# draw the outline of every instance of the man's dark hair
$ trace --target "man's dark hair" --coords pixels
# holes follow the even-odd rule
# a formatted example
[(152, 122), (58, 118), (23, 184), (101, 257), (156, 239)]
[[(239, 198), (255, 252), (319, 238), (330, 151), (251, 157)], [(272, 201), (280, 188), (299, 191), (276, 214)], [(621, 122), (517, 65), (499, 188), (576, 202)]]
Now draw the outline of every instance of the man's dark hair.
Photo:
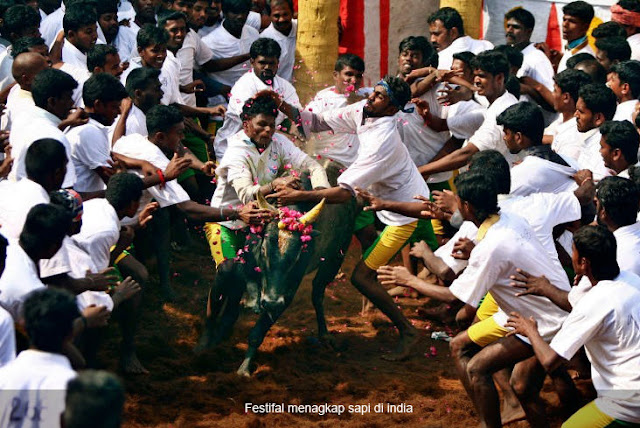
[(281, 48), (279, 44), (274, 40), (270, 38), (259, 38), (251, 44), (250, 51), (250, 58), (255, 60), (258, 56), (262, 56), (268, 58), (275, 58), (279, 60), (281, 55)]
[(339, 56), (335, 64), (334, 69), (336, 71), (342, 71), (346, 67), (350, 67), (360, 72), (365, 72), (365, 64), (363, 59), (357, 55), (349, 53), (347, 53)]
[[(631, 181), (633, 181), (637, 188), (640, 189), (640, 166), (635, 165), (631, 165), (628, 170)], [(640, 211), (640, 206), (639, 209)]]
[(625, 83), (629, 84), (633, 98), (637, 98), (640, 97), (640, 61), (632, 60), (624, 61), (613, 65), (610, 71), (617, 74), (621, 83)]
[(119, 53), (116, 47), (112, 45), (102, 44), (96, 44), (88, 51), (87, 56), (87, 68), (91, 73), (97, 67), (102, 68), (105, 66), (107, 57), (109, 55), (115, 55)]
[(617, 106), (617, 100), (615, 95), (611, 89), (602, 84), (593, 83), (583, 86), (579, 91), (579, 97), (582, 98), (586, 106), (593, 114), (602, 113), (606, 120), (611, 120), (615, 113)]
[(442, 22), (444, 27), (448, 30), (450, 30), (455, 27), (457, 28), (460, 36), (465, 36), (463, 20), (459, 12), (455, 9), (451, 7), (442, 7), (431, 15), (428, 19), (428, 23), (431, 24), (438, 20)]
[(151, 24), (147, 24), (139, 30), (136, 39), (138, 48), (143, 49), (156, 44), (162, 45), (166, 45), (169, 39), (169, 35), (167, 31), (162, 27), (157, 27)]
[(124, 388), (116, 376), (106, 371), (86, 370), (68, 382), (65, 404), (65, 409), (62, 416), (65, 428), (83, 428), (91, 426), (98, 428), (117, 428), (121, 427), (123, 406), (125, 401)]
[(465, 52), (460, 52), (453, 54), (453, 59), (456, 60), (456, 59), (462, 61), (467, 67), (472, 68), (472, 62), (476, 55), (473, 53), (469, 51), (463, 51)]
[(506, 80), (505, 83), (505, 89), (510, 93), (517, 99), (519, 99), (521, 94), (520, 91), (520, 82), (518, 78), (514, 75), (510, 74)]
[(617, 246), (616, 239), (612, 232), (602, 226), (597, 226), (587, 225), (579, 229), (573, 236), (573, 242), (578, 253), (579, 257), (583, 257), (590, 261), (592, 273), (595, 279), (600, 280), (611, 280), (618, 276), (620, 271), (616, 256)]
[(509, 45), (503, 44), (504, 45), (499, 45), (494, 48), (496, 51), (504, 53), (511, 67), (517, 67), (518, 69), (522, 66), (523, 60), (523, 56), (522, 52), (518, 49), (514, 47)]
[(621, 121), (608, 121), (601, 125), (599, 130), (606, 143), (613, 149), (619, 149), (628, 164), (632, 165), (638, 163), (638, 151), (640, 143), (640, 137), (637, 130), (633, 124), (626, 120)]
[(31, 91), (35, 105), (41, 108), (46, 109), (49, 98), (59, 98), (63, 92), (72, 92), (77, 88), (78, 84), (70, 75), (60, 70), (52, 68), (48, 68), (38, 73), (35, 77), (32, 84)]
[(598, 50), (606, 52), (607, 58), (611, 61), (626, 61), (630, 59), (631, 55), (631, 48), (625, 37), (605, 37), (596, 39), (595, 44)]
[(42, 183), (48, 175), (54, 171), (63, 167), (68, 161), (64, 145), (59, 141), (49, 138), (37, 140), (31, 144), (27, 150), (25, 157), (25, 166), (27, 177), (33, 181), (38, 183)]
[(19, 5), (24, 5), (24, 0), (0, 0), (0, 16), (4, 16), (4, 15), (8, 9), (14, 6)]
[(484, 172), (466, 172), (456, 177), (455, 183), (460, 199), (469, 203), (473, 208), (477, 219), (481, 222), (485, 221), (491, 214), (499, 213), (499, 208), (497, 202), (497, 190), (493, 179), (485, 175)]
[(535, 19), (532, 13), (525, 9), (521, 7), (517, 7), (505, 13), (505, 20), (513, 19), (521, 23), (525, 29), (534, 29), (535, 25)]
[(505, 54), (496, 50), (491, 50), (487, 51), (484, 51), (475, 56), (472, 62), (472, 67), (474, 70), (479, 69), (495, 76), (502, 73), (506, 81), (507, 77), (508, 79), (510, 69), (508, 60)]
[(250, 12), (252, 3), (251, 0), (222, 0), (221, 7), (223, 14), (229, 12), (241, 14), (247, 14)]
[(485, 173), (493, 179), (498, 194), (509, 194), (511, 185), (510, 169), (509, 164), (503, 155), (499, 152), (495, 150), (483, 150), (478, 152), (477, 152), (470, 158), (469, 169), (470, 172)]
[(184, 20), (185, 24), (188, 23), (187, 17), (184, 13), (179, 11), (170, 10), (162, 13), (159, 15), (157, 26), (163, 29), (168, 21), (173, 21)]
[(95, 12), (95, 8), (89, 5), (83, 3), (75, 4), (66, 9), (63, 20), (63, 29), (66, 36), (71, 31), (78, 31), (82, 28), (96, 23), (98, 17)]
[(616, 3), (624, 9), (635, 12), (640, 12), (640, 3), (636, 0), (620, 0)]
[(270, 95), (266, 94), (264, 95), (259, 95), (246, 101), (243, 106), (241, 116), (241, 120), (246, 121), (254, 117), (262, 114), (273, 117), (277, 117), (278, 113), (278, 106)]
[(29, 52), (32, 47), (37, 46), (46, 45), (45, 40), (41, 37), (23, 37), (12, 43), (11, 56), (15, 59), (18, 55), (22, 53)]
[(268, 15), (271, 15), (271, 8), (284, 3), (289, 6), (292, 13), (294, 12), (294, 7), (293, 0), (266, 0), (265, 5), (265, 9)]
[(120, 211), (128, 206), (133, 202), (140, 200), (144, 187), (142, 179), (133, 173), (116, 173), (109, 179), (105, 193), (105, 199), (113, 206), (116, 211)]
[(592, 83), (605, 84), (607, 77), (607, 72), (605, 68), (595, 59), (589, 59), (577, 63), (574, 69), (579, 69), (583, 71), (589, 75), (592, 79)]
[(72, 219), (66, 210), (59, 206), (50, 204), (38, 204), (31, 208), (28, 213), (22, 230), (20, 234), (19, 241), (25, 252), (29, 253), (36, 251), (40, 248), (47, 248), (53, 245), (61, 245), (61, 244), (71, 225)]
[(497, 118), (497, 124), (514, 132), (520, 132), (531, 140), (533, 146), (542, 144), (542, 138), (544, 130), (544, 121), (541, 109), (536, 105), (530, 102), (520, 102), (505, 109)]
[(608, 21), (601, 24), (592, 31), (592, 36), (597, 39), (608, 37), (626, 37), (626, 32), (624, 28), (618, 23), (614, 21)]
[(640, 205), (640, 193), (632, 180), (620, 177), (614, 176), (604, 178), (598, 183), (597, 187), (596, 196), (601, 206), (605, 209), (607, 216), (616, 226), (621, 227), (633, 224), (635, 223), (639, 205)]
[(383, 79), (387, 84), (390, 88), (393, 93), (393, 95), (399, 106), (395, 106), (401, 109), (412, 99), (411, 90), (409, 86), (404, 79), (393, 76), (387, 75)]
[(92, 107), (94, 106), (95, 101), (99, 100), (103, 102), (119, 101), (129, 96), (119, 79), (108, 73), (97, 73), (99, 74), (94, 74), (84, 83), (83, 90), (83, 99), (85, 106)]
[(119, 0), (101, 0), (96, 3), (96, 11), (99, 18), (102, 14), (112, 13), (118, 13), (118, 6)]
[(591, 54), (585, 52), (581, 52), (574, 55), (569, 58), (568, 59), (566, 63), (567, 69), (574, 69), (576, 65), (580, 63), (581, 62), (591, 60), (595, 60), (595, 57)]
[(141, 67), (131, 71), (127, 77), (126, 82), (126, 90), (130, 97), (133, 98), (136, 90), (143, 90), (147, 89), (152, 81), (156, 82), (159, 78), (160, 70), (149, 67)]
[(437, 53), (433, 46), (426, 37), (420, 36), (410, 36), (405, 38), (400, 42), (399, 47), (399, 52), (400, 54), (404, 51), (410, 50), (419, 51), (422, 53), (423, 62), (423, 66), (432, 66), (437, 67), (437, 62), (434, 66), (432, 63), (435, 56), (437, 59)]
[(26, 28), (31, 27), (39, 27), (41, 20), (39, 13), (29, 6), (19, 4), (9, 8), (4, 14), (3, 19), (4, 19), (1, 32), (3, 36), (9, 38), (12, 33), (19, 34)]
[(69, 337), (72, 332), (74, 320), (80, 316), (74, 296), (67, 291), (55, 288), (45, 288), (34, 291), (27, 296), (23, 307), (26, 331), (32, 346), (40, 351), (54, 353), (62, 353), (62, 349), (65, 339)]
[(149, 135), (159, 132), (167, 132), (174, 126), (184, 121), (184, 117), (178, 109), (172, 106), (156, 105), (149, 110), (146, 115), (146, 123)]
[(562, 93), (569, 93), (574, 102), (577, 102), (580, 88), (593, 82), (590, 76), (581, 70), (567, 69), (554, 76), (554, 80), (560, 89)]
[(594, 16), (594, 11), (593, 6), (586, 2), (581, 0), (569, 3), (563, 7), (563, 14), (572, 16), (580, 19), (583, 23), (587, 24), (591, 23)]

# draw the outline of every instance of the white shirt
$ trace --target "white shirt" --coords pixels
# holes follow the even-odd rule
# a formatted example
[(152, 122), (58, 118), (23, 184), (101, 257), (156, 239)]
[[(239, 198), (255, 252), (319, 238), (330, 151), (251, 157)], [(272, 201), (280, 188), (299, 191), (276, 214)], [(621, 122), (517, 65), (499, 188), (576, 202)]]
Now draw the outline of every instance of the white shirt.
[(577, 161), (580, 155), (582, 149), (583, 143), (581, 135), (577, 128), (577, 121), (575, 116), (567, 121), (563, 121), (562, 115), (561, 115), (545, 129), (544, 134), (553, 136), (553, 140), (551, 146), (554, 151), (562, 156), (567, 156)]
[(633, 124), (632, 116), (635, 110), (636, 105), (639, 101), (637, 99), (633, 99), (618, 104), (615, 114), (612, 120), (616, 121), (620, 121), (627, 120)]
[(477, 40), (465, 35), (456, 39), (446, 48), (438, 52), (439, 61), (438, 66), (439, 69), (451, 69), (454, 54), (467, 51), (477, 54), (483, 51), (493, 49), (494, 45), (490, 42), (485, 40)]
[[(224, 58), (228, 58), (248, 53), (251, 45), (259, 36), (258, 30), (248, 25), (243, 27), (240, 39), (233, 36), (225, 29), (222, 24), (201, 40), (213, 51), (214, 59)], [(240, 77), (250, 69), (249, 61), (245, 61), (228, 69), (210, 74), (211, 78), (225, 85), (233, 87)]]
[(221, 25), (221, 21), (217, 21), (213, 26), (204, 26), (198, 30), (198, 35), (202, 38), (210, 34), (210, 33)]
[(261, 14), (257, 12), (254, 11), (250, 11), (247, 17), (247, 19), (245, 25), (247, 25), (257, 30), (258, 31), (260, 31), (262, 25)]
[[(190, 29), (185, 37), (183, 45), (177, 52), (176, 57), (180, 65), (179, 80), (180, 85), (187, 85), (193, 82), (193, 71), (195, 65), (200, 66), (211, 60), (214, 56), (211, 50), (201, 39), (193, 29)], [(196, 94), (181, 93), (182, 99), (184, 104), (192, 107), (196, 107)]]
[[(146, 116), (137, 106), (133, 105), (128, 115), (126, 120), (125, 131), (125, 135), (139, 134), (145, 137), (148, 136), (148, 131), (146, 125)], [(118, 116), (114, 121), (113, 125), (109, 127), (108, 138), (111, 143), (115, 130), (115, 128), (121, 116)]]
[(46, 17), (45, 19), (41, 21), (40, 28), (40, 32), (47, 46), (51, 47), (56, 37), (59, 32), (63, 27), (63, 21), (65, 10), (65, 6), (63, 2), (60, 7)]
[(109, 167), (111, 145), (108, 136), (108, 128), (91, 118), (87, 124), (71, 128), (67, 135), (67, 137), (71, 145), (72, 153), (71, 160), (77, 177), (74, 189), (79, 192), (93, 192), (105, 190), (106, 186), (103, 180), (94, 170), (100, 167)]
[[(314, 156), (320, 156), (337, 162), (346, 167), (350, 166), (356, 159), (359, 147), (359, 142), (358, 137), (355, 131), (347, 132), (340, 132), (326, 131), (313, 134), (307, 142), (307, 147), (312, 147), (310, 153)], [(335, 93), (335, 87), (329, 87), (318, 92), (314, 98), (305, 108), (306, 111), (312, 112), (317, 114), (348, 106), (348, 98), (344, 93)]]
[(69, 360), (63, 355), (28, 349), (21, 352), (15, 360), (0, 369), (0, 426), (7, 427), (16, 427), (51, 428), (60, 426), (60, 416), (65, 408), (65, 393), (69, 380), (76, 378), (76, 373), (71, 367)]
[(556, 193), (568, 191), (574, 191), (578, 186), (572, 178), (577, 171), (577, 169), (540, 158), (536, 156), (526, 156), (522, 162), (514, 166), (511, 170), (511, 194), (516, 195), (526, 196), (530, 194), (542, 192), (547, 193)]
[[(161, 100), (161, 104), (168, 105), (175, 103), (182, 104), (183, 100), (179, 88), (179, 78), (180, 66), (175, 57), (168, 49), (167, 51), (167, 56), (160, 70), (160, 74), (158, 77), (161, 84), (161, 88), (163, 92), (163, 96)], [(124, 71), (120, 78), (123, 85), (126, 85), (126, 80), (130, 72), (135, 69), (142, 67), (142, 61), (140, 57), (135, 57), (130, 59), (130, 64), (128, 69)]]
[[(525, 76), (531, 77), (543, 85), (552, 92), (554, 88), (553, 83), (554, 71), (551, 63), (547, 56), (540, 50), (535, 47), (534, 43), (531, 43), (521, 51), (523, 55), (523, 62), (515, 77), (519, 78)], [(550, 112), (544, 109), (541, 109), (545, 118), (545, 123), (549, 123), (558, 115), (554, 112)], [(536, 103), (529, 95), (522, 95), (519, 101), (527, 101)]]
[(595, 402), (599, 409), (613, 418), (628, 422), (640, 423), (640, 340), (640, 278), (632, 273), (622, 271), (614, 280), (601, 281), (588, 292), (573, 308), (560, 330), (552, 340), (550, 346), (559, 355), (568, 360), (584, 345), (591, 364), (592, 382), (599, 395)]
[(293, 73), (293, 68), (295, 64), (295, 56), (298, 20), (293, 18), (292, 23), (292, 28), (290, 31), (289, 35), (285, 35), (276, 29), (272, 22), (260, 35), (261, 38), (270, 38), (276, 41), (280, 45), (281, 53), (279, 60), (279, 65), (277, 75), (292, 83)]
[[(74, 278), (85, 278), (88, 272), (97, 273), (98, 269), (96, 268), (90, 255), (88, 254), (69, 237), (65, 237), (65, 243), (69, 256), (73, 260), (72, 271), (68, 274)], [(114, 307), (114, 302), (110, 295), (105, 292), (91, 291), (86, 291), (76, 296), (76, 301), (78, 305), (78, 309), (82, 311), (86, 308), (93, 305), (98, 306), (105, 306), (108, 311), (112, 311)]]
[[(216, 171), (218, 178), (217, 186), (211, 201), (211, 207), (236, 207), (253, 201), (260, 187), (269, 183), (287, 171), (298, 171), (309, 170), (311, 175), (311, 183), (313, 188), (320, 187), (330, 188), (324, 168), (294, 145), (291, 141), (281, 134), (274, 134), (271, 144), (261, 153), (251, 141), (243, 130), (229, 138), (229, 146)], [(243, 221), (237, 220), (219, 223), (234, 230), (248, 226)]]
[(574, 52), (570, 49), (566, 49), (560, 61), (558, 66), (557, 73), (559, 73), (567, 69), (567, 65), (566, 64), (568, 59), (577, 54), (582, 53), (587, 53), (595, 57), (595, 52), (587, 42), (585, 46)]
[[(407, 147), (411, 158), (417, 166), (425, 165), (431, 161), (444, 145), (450, 137), (449, 131), (440, 132), (436, 132), (425, 124), (422, 117), (415, 108), (414, 111), (410, 113), (399, 112), (397, 127), (403, 142)], [(419, 98), (428, 102), (430, 111), (436, 116), (441, 117), (446, 117), (447, 113), (447, 107), (443, 107), (437, 100), (437, 88), (433, 87)], [(451, 172), (448, 171), (440, 173), (434, 174), (426, 181), (429, 183), (434, 183), (447, 181), (451, 176)], [(415, 107), (411, 104), (406, 107)]]
[[(51, 113), (34, 105), (33, 109), (18, 117), (15, 122), (10, 135), (10, 143), (12, 146), (12, 155), (15, 159), (9, 177), (10, 179), (15, 180), (26, 177), (25, 160), (26, 154), (28, 149), (34, 141), (45, 138), (51, 138), (61, 142), (65, 149), (67, 155), (67, 159), (71, 160), (71, 150), (69, 142), (64, 134), (57, 127), (61, 120)], [(75, 184), (76, 178), (75, 169), (68, 164), (67, 171), (62, 186), (64, 188), (71, 187)]]
[(12, 181), (6, 181), (0, 182), (0, 217), (0, 230), (5, 237), (9, 238), (18, 239), (24, 225), (28, 213), (31, 208), (38, 204), (46, 204), (51, 201), (46, 190), (39, 184), (24, 177), (16, 182)]
[(11, 315), (16, 323), (23, 318), (22, 307), (24, 302), (28, 294), (32, 291), (46, 287), (40, 279), (36, 263), (32, 260), (22, 248), (17, 239), (10, 239), (7, 248), (7, 252), (5, 269), (0, 279), (0, 303)]
[(135, 18), (136, 14), (135, 10), (132, 5), (128, 0), (120, 0), (119, 2), (117, 19), (120, 22), (124, 20), (128, 20), (133, 21)]
[(601, 135), (598, 129), (596, 128), (582, 134), (583, 138), (583, 146), (578, 161), (581, 168), (592, 170), (594, 180), (598, 181), (605, 177), (613, 174), (612, 171), (605, 166), (604, 161), (600, 153), (600, 147)]
[(472, 144), (481, 151), (486, 150), (496, 150), (500, 152), (511, 165), (519, 158), (517, 156), (510, 153), (503, 139), (504, 134), (501, 126), (497, 126), (497, 118), (504, 110), (519, 102), (510, 92), (506, 91), (502, 95), (495, 100), (488, 108), (485, 113), (485, 117), (484, 121), (478, 130), (469, 138), (468, 142)]
[(449, 106), (446, 119), (449, 130), (454, 137), (463, 140), (467, 140), (478, 130), (484, 121), (485, 117), (486, 108), (472, 100), (470, 101), (462, 101)]
[(459, 229), (447, 243), (439, 247), (433, 254), (438, 257), (456, 274), (458, 274), (466, 268), (468, 264), (468, 260), (458, 259), (452, 256), (454, 246), (460, 239), (465, 238), (477, 243), (476, 239), (478, 230), (474, 223), (468, 221), (464, 221)]
[(499, 221), (489, 228), (483, 240), (479, 242), (471, 253), (467, 268), (450, 286), (451, 292), (460, 300), (476, 308), (480, 300), (487, 292), (491, 292), (499, 306), (505, 313), (518, 312), (527, 318), (532, 316), (536, 319), (541, 336), (548, 342), (558, 330), (568, 314), (544, 297), (528, 295), (517, 297), (519, 290), (511, 286), (510, 276), (519, 268), (535, 276), (545, 275), (553, 285), (562, 290), (569, 291), (570, 287), (565, 273), (560, 266), (555, 264), (537, 239), (534, 232), (524, 219), (509, 213), (501, 213)]
[(4, 129), (10, 130), (17, 117), (26, 112), (29, 112), (35, 105), (31, 93), (22, 89), (18, 83), (10, 91), (7, 100), (5, 114), (3, 115)]
[(76, 67), (83, 69), (87, 69), (87, 55), (82, 52), (65, 38), (62, 49), (62, 61)]
[(4, 90), (6, 88), (15, 81), (13, 77), (12, 72), (13, 58), (11, 54), (12, 47), (10, 46), (0, 53), (0, 90)]
[[(146, 160), (156, 167), (164, 171), (169, 164), (169, 160), (159, 147), (152, 143), (145, 137), (138, 134), (132, 134), (121, 138), (114, 144), (112, 151), (123, 155), (142, 160)], [(157, 185), (146, 189), (143, 193), (140, 203), (140, 207), (136, 215), (137, 216), (152, 198), (156, 200), (162, 208), (190, 200), (189, 196), (176, 180), (171, 180), (166, 183), (164, 187)], [(137, 219), (124, 218), (120, 223), (126, 225), (137, 222)], [(130, 170), (129, 172), (137, 173), (142, 178), (142, 173), (138, 170)]]
[(95, 267), (99, 272), (109, 267), (111, 248), (117, 244), (120, 234), (120, 224), (118, 216), (114, 208), (106, 199), (100, 198), (94, 198), (83, 203), (83, 209), (82, 226), (80, 232), (72, 237), (73, 241), (87, 253), (91, 255)]
[(137, 47), (136, 32), (128, 26), (118, 26), (118, 32), (111, 44), (117, 48), (121, 62), (127, 62), (133, 57), (138, 56)]
[(640, 276), (640, 223), (636, 223), (626, 226), (620, 227), (613, 232), (616, 239), (617, 245), (616, 257), (621, 270), (628, 271)]
[[(296, 90), (289, 82), (277, 75), (273, 80), (272, 85), (268, 85), (252, 72), (254, 70), (250, 70), (240, 77), (232, 88), (228, 107), (222, 128), (217, 133), (214, 142), (214, 148), (217, 160), (222, 160), (227, 147), (227, 140), (230, 136), (234, 135), (242, 129), (242, 121), (240, 117), (245, 102), (259, 92), (265, 90), (271, 90), (277, 92), (284, 101), (299, 109), (302, 109)], [(282, 112), (278, 112), (276, 120), (276, 126), (284, 121), (286, 117)]]
[(15, 331), (13, 318), (10, 313), (0, 306), (0, 368), (16, 358), (16, 354)]
[(631, 48), (631, 58), (629, 59), (636, 60), (640, 60), (640, 33), (636, 33), (628, 37), (627, 40)]
[[(344, 108), (322, 113), (321, 120), (335, 132), (351, 132), (356, 131), (360, 142), (360, 147), (356, 161), (338, 177), (338, 184), (354, 193), (354, 188), (359, 187), (370, 190), (376, 197), (401, 202), (411, 202), (416, 194), (429, 196), (429, 189), (412, 160), (407, 149), (402, 140), (396, 126), (397, 119), (396, 115), (377, 118), (364, 118), (363, 107), (367, 101), (362, 101)], [(416, 219), (387, 211), (377, 211), (377, 216), (385, 225), (400, 226), (413, 223)], [(304, 127), (310, 125), (303, 116), (302, 121)], [(319, 117), (313, 116), (314, 122)], [(307, 111), (300, 114), (306, 115)]]

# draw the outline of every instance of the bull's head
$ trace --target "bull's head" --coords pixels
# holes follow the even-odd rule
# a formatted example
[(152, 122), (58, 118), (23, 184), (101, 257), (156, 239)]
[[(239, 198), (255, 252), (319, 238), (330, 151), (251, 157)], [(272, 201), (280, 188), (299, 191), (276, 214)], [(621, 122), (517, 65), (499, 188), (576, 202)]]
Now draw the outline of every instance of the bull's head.
[(293, 211), (285, 209), (279, 210), (268, 204), (260, 193), (258, 199), (259, 208), (268, 209), (278, 213), (279, 221), (274, 220), (265, 226), (262, 233), (249, 235), (249, 240), (257, 268), (262, 277), (261, 306), (268, 311), (271, 305), (289, 304), (293, 297), (307, 268), (313, 247), (313, 235), (318, 232), (312, 232), (313, 224), (321, 213), (324, 206), (324, 199), (304, 215), (298, 218), (288, 215)]

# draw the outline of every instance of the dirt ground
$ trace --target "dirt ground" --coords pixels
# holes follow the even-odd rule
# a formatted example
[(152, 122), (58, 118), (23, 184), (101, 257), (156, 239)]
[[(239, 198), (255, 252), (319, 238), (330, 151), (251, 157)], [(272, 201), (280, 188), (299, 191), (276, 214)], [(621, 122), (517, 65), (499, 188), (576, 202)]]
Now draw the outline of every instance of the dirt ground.
[[(125, 427), (252, 427), (295, 426), (344, 427), (386, 427), (390, 426), (451, 427), (478, 426), (475, 412), (455, 374), (446, 342), (427, 339), (421, 354), (401, 363), (386, 362), (379, 357), (393, 348), (397, 336), (389, 321), (378, 312), (368, 317), (360, 317), (361, 297), (346, 279), (332, 283), (327, 289), (325, 305), (330, 329), (345, 349), (339, 353), (326, 349), (315, 340), (316, 324), (311, 299), (311, 274), (305, 278), (293, 303), (268, 334), (256, 360), (257, 366), (251, 379), (240, 378), (235, 373), (243, 358), (248, 333), (257, 316), (247, 311), (242, 313), (230, 341), (197, 357), (192, 351), (201, 330), (207, 292), (214, 275), (213, 264), (202, 243), (197, 242), (187, 250), (173, 256), (173, 284), (180, 297), (176, 303), (163, 304), (157, 292), (157, 284), (152, 281), (147, 287), (144, 312), (138, 339), (138, 352), (141, 360), (152, 374), (126, 378)], [(408, 317), (427, 335), (444, 327), (421, 321), (416, 315), (416, 308), (425, 303), (425, 299), (399, 298), (399, 303)], [(319, 404), (345, 405), (344, 413), (320, 415), (316, 413), (288, 413), (287, 405)], [(116, 327), (110, 329), (105, 351), (106, 369), (115, 370), (117, 365), (118, 336)], [(284, 404), (285, 413), (259, 414), (245, 411), (245, 403), (263, 404), (270, 403)], [(560, 423), (556, 396), (547, 382), (543, 396), (549, 403), (548, 410), (555, 427)], [(359, 246), (352, 245), (343, 268), (348, 278), (360, 254)], [(399, 405), (396, 412), (388, 411), (387, 403)], [(509, 425), (522, 428), (528, 424), (521, 422)], [(382, 412), (375, 412), (377, 403), (382, 403)]]

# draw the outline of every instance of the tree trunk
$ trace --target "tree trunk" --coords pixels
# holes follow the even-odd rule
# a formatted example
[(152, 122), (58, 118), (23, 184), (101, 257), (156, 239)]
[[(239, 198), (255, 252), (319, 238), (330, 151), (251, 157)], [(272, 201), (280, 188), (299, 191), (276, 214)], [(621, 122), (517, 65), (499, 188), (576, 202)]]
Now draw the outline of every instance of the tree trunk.
[(483, 0), (440, 0), (440, 7), (453, 7), (460, 13), (463, 19), (464, 23), (465, 34), (478, 39), (481, 33)]
[(294, 84), (303, 105), (310, 101), (317, 92), (333, 84), (332, 74), (338, 53), (338, 19), (340, 7), (340, 0), (298, 0), (298, 25), (296, 55), (296, 68), (294, 72)]

